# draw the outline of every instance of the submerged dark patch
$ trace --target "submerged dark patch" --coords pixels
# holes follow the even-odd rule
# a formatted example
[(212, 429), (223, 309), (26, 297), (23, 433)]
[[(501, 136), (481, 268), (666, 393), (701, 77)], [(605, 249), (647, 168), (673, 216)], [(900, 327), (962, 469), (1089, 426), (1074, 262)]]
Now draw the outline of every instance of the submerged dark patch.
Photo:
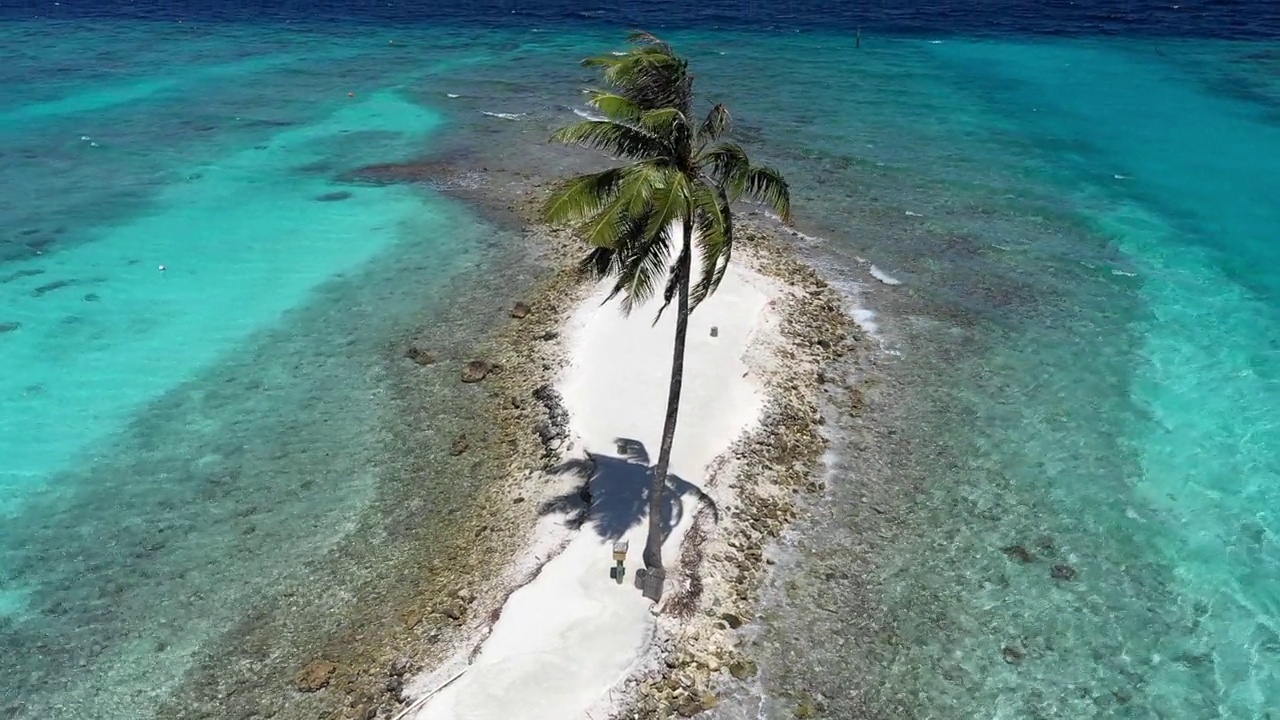
[(32, 291), (32, 295), (36, 297), (40, 297), (48, 293), (70, 286), (77, 284), (77, 280), (72, 279), (70, 280), (60, 280), (45, 284), (38, 287)]

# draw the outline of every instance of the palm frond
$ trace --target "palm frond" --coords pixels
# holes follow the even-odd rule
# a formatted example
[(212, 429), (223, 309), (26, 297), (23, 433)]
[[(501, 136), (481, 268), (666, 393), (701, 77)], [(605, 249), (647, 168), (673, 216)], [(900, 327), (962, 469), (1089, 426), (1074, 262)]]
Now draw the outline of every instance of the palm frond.
[(615, 198), (596, 213), (584, 221), (578, 231), (583, 240), (590, 246), (624, 250), (626, 226), (632, 216), (627, 211), (627, 204), (620, 198)]
[(558, 183), (544, 204), (543, 215), (547, 222), (554, 225), (581, 222), (597, 213), (617, 196), (620, 184), (624, 177), (624, 168), (614, 168), (602, 172), (577, 176)]
[(700, 143), (714, 143), (730, 131), (732, 123), (729, 111), (723, 104), (717, 103), (711, 109), (701, 125), (698, 134)]
[(651, 207), (645, 214), (632, 218), (624, 234), (625, 242), (617, 266), (617, 279), (609, 297), (622, 296), (621, 309), (624, 314), (628, 315), (652, 296), (657, 283), (661, 280), (665, 266), (671, 250), (670, 241), (654, 211)]
[(685, 115), (678, 108), (662, 108), (645, 112), (638, 120), (637, 125), (646, 132), (664, 139), (669, 148), (669, 156), (676, 158), (688, 157), (692, 153), (693, 132)]
[(715, 146), (703, 153), (699, 160), (700, 165), (705, 168), (717, 185), (724, 187), (731, 200), (736, 200), (745, 189), (751, 166), (749, 158), (745, 150), (735, 143), (727, 142)]
[(676, 107), (686, 112), (692, 103), (692, 78), (688, 72), (687, 62), (664, 46), (645, 45), (623, 54), (592, 57), (583, 61), (583, 66), (600, 69), (605, 82), (619, 93), (645, 109)]
[(618, 261), (621, 256), (617, 251), (611, 248), (593, 247), (588, 252), (578, 263), (579, 270), (589, 275), (592, 279), (601, 280), (617, 273), (618, 269)]
[(729, 196), (723, 187), (700, 184), (694, 196), (697, 225), (697, 242), (700, 252), (700, 273), (698, 281), (691, 287), (690, 300), (691, 310), (715, 292), (727, 271), (732, 254), (734, 238), (734, 230)]
[(625, 124), (635, 124), (644, 114), (645, 110), (627, 97), (611, 92), (600, 90), (588, 90), (588, 104), (602, 112), (608, 119)]
[(642, 159), (663, 155), (667, 150), (662, 138), (636, 127), (610, 120), (587, 120), (562, 128), (554, 133), (551, 140), (558, 143), (574, 145), (600, 150), (616, 157), (632, 159)]
[(676, 259), (671, 265), (668, 271), (667, 281), (663, 293), (663, 302), (654, 317), (653, 323), (655, 326), (678, 293), (683, 279), (683, 269), (685, 262), (686, 249), (681, 238), (681, 249)]
[(655, 196), (659, 189), (671, 184), (675, 167), (664, 159), (660, 159), (635, 163), (621, 170), (622, 177), (618, 187), (618, 195), (624, 199), (628, 213), (637, 216), (644, 210), (652, 206)]
[(656, 189), (653, 199), (643, 219), (643, 228), (639, 222), (632, 226), (626, 240), (630, 243), (615, 292), (623, 292), (622, 311), (628, 314), (653, 296), (656, 285), (662, 278), (671, 249), (670, 231), (691, 209), (689, 202), (690, 188), (684, 176), (676, 171), (668, 175), (669, 184)]
[(771, 208), (784, 223), (790, 224), (792, 221), (789, 186), (785, 178), (775, 169), (765, 166), (756, 166), (751, 169), (747, 176), (744, 194), (753, 200)]

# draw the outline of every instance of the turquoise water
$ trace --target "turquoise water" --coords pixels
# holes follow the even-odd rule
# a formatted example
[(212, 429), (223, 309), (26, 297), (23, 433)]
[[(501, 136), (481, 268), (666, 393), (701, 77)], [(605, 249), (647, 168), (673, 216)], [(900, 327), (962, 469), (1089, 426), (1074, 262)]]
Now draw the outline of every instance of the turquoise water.
[[(767, 716), (784, 717), (798, 687), (825, 695), (832, 717), (1266, 717), (1280, 705), (1276, 516), (1280, 439), (1279, 208), (1273, 197), (1280, 175), (1276, 87), (1262, 80), (1238, 92), (1273, 46), (1083, 41), (885, 43), (862, 60), (835, 51), (822, 62), (851, 68), (846, 82), (803, 106), (822, 121), (793, 121), (807, 144), (797, 152), (821, 158), (825, 184), (839, 184), (847, 196), (806, 186), (824, 210), (816, 255), (852, 283), (876, 283), (849, 268), (854, 254), (869, 258), (906, 285), (863, 293), (864, 302), (878, 308), (893, 378), (876, 411), (900, 420), (897, 432), (862, 431), (832, 460), (835, 509), (818, 507), (775, 582), (760, 643), (776, 662)], [(883, 519), (894, 493), (881, 485), (913, 487), (923, 494)], [(884, 682), (855, 694), (850, 678), (868, 672)], [(1001, 549), (1023, 545), (1036, 559), (1026, 564)], [(1054, 564), (1070, 564), (1074, 580), (1054, 580)], [(876, 581), (855, 582), (863, 567)], [(854, 455), (883, 456), (885, 466)]]
[[(393, 583), (436, 546), (436, 514), (456, 513), (472, 490), (443, 457), (470, 405), (451, 372), (424, 374), (402, 356), (415, 337), (452, 367), (462, 362), (537, 267), (505, 254), (521, 246), (513, 233), (423, 185), (348, 183), (341, 178), (362, 165), (410, 160), (431, 148), (451, 125), (443, 110), (417, 97), (422, 78), (468, 59), (458, 52), (419, 66), (386, 61), (399, 51), (386, 40), (231, 29), (171, 38), (147, 25), (62, 26), (62, 42), (39, 51), (30, 45), (37, 28), (5, 26), (6, 99), (0, 115), (3, 150), (0, 257), (0, 673), (0, 706), (8, 717), (145, 717), (203, 666), (219, 666), (222, 681), (253, 679), (276, 696), (317, 644), (397, 594)], [(267, 681), (250, 662), (229, 674), (220, 646), (234, 655), (275, 616), (310, 607), (319, 614), (290, 637), (260, 642), (283, 675)], [(41, 62), (75, 64), (78, 52), (110, 65), (110, 73), (59, 74), (57, 83), (40, 82)], [(187, 39), (173, 56), (158, 52), (155, 44)], [(405, 422), (432, 407), (433, 423)]]
[[(1280, 48), (1269, 42), (868, 36), (859, 51), (841, 34), (669, 32), (696, 61), (702, 86), (734, 108), (744, 141), (793, 179), (803, 250), (875, 316), (884, 352), (860, 370), (874, 379), (867, 416), (850, 418), (845, 398), (832, 394), (831, 494), (788, 539), (750, 640), (763, 674), (749, 686), (724, 688), (720, 718), (789, 717), (801, 693), (820, 697), (827, 717), (1258, 718), (1280, 707), (1279, 505), (1280, 400), (1280, 87), (1275, 80)], [(462, 357), (530, 271), (499, 217), (510, 196), (582, 161), (540, 143), (553, 126), (574, 119), (586, 75), (575, 59), (617, 44), (613, 32), (470, 29), (59, 24), (60, 43), (42, 43), (52, 25), (9, 23), (0, 52), (0, 198), (0, 420), (0, 686), (5, 704), (37, 717), (150, 717), (217, 667), (257, 656), (233, 640), (246, 623), (267, 628), (326, 573), (359, 576), (314, 603), (308, 622), (326, 630), (350, 617), (433, 542), (393, 531), (454, 500), (459, 484), (442, 459), (453, 430), (426, 427), (426, 484), (407, 472), (400, 432), (425, 421), (396, 409), (408, 387), (418, 407), (445, 413), (468, 402), (455, 385), (407, 374), (397, 342), (420, 332)], [(428, 185), (350, 183), (351, 169), (424, 156), (475, 173)], [(297, 665), (281, 661), (277, 676), (232, 673), (226, 695), (203, 695), (209, 717), (262, 708), (239, 698), (286, 686)], [(474, 193), (471, 208), (435, 191), (446, 184)], [(380, 539), (360, 552), (341, 549), (366, 529)], [(282, 718), (301, 700), (272, 691)], [(488, 321), (471, 319), (475, 302), (493, 304)], [(870, 263), (903, 283), (875, 282)], [(1054, 579), (1053, 565), (1070, 565), (1073, 579)]]

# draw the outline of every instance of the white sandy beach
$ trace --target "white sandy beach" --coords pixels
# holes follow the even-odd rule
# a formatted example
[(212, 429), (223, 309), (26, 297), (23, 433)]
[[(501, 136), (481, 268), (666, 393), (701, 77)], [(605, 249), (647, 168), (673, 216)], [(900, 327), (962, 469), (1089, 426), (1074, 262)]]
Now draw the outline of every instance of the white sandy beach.
[[(655, 629), (654, 607), (632, 584), (645, 541), (648, 467), (656, 463), (663, 425), (675, 321), (672, 308), (654, 327), (655, 302), (624, 319), (616, 302), (601, 306), (607, 291), (603, 286), (575, 309), (565, 329), (569, 362), (558, 383), (570, 416), (574, 443), (566, 460), (582, 459), (587, 451), (596, 458), (590, 517), (561, 553), (548, 563), (533, 581), (511, 595), (490, 635), (466, 671), (420, 706), (412, 716), (420, 720), (604, 720), (612, 691), (644, 657)], [(672, 482), (681, 494), (671, 502), (671, 532), (663, 551), (669, 578), (673, 577), (681, 540), (699, 503), (694, 487), (704, 484), (709, 464), (758, 421), (765, 402), (761, 387), (743, 360), (758, 335), (776, 330), (769, 303), (780, 291), (777, 283), (738, 264), (729, 270), (718, 292), (693, 313), (690, 324), (680, 418), (671, 463)], [(611, 548), (618, 538), (630, 541), (626, 581), (620, 585), (610, 578)], [(419, 696), (456, 674), (456, 670), (418, 685)], [(573, 486), (568, 479), (556, 487), (557, 493)]]

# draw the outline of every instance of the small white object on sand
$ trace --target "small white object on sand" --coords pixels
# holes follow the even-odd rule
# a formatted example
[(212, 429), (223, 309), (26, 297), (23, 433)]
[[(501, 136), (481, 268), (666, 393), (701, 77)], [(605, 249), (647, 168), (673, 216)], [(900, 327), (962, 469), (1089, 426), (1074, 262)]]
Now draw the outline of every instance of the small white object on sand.
[[(585, 449), (595, 461), (598, 472), (592, 486), (592, 515), (559, 556), (548, 562), (532, 582), (512, 594), (470, 669), (416, 710), (415, 720), (585, 720), (609, 717), (610, 693), (644, 659), (654, 633), (653, 606), (632, 583), (646, 539), (645, 494), (647, 467), (657, 462), (665, 411), (676, 315), (672, 306), (654, 326), (655, 301), (623, 318), (616, 302), (601, 306), (607, 292), (603, 286), (577, 307), (566, 328), (568, 366), (558, 385), (570, 416), (576, 446)], [(692, 314), (688, 333), (682, 401), (671, 463), (676, 486), (686, 492), (673, 502), (674, 526), (663, 548), (669, 581), (675, 574), (680, 544), (699, 502), (689, 486), (703, 486), (709, 464), (759, 421), (765, 398), (743, 359), (756, 333), (778, 327), (768, 303), (781, 291), (779, 284), (739, 265), (731, 266), (717, 292)], [(619, 584), (610, 578), (615, 541), (629, 541), (626, 582)], [(628, 439), (626, 456), (620, 458), (618, 438)], [(419, 696), (435, 688), (420, 679)], [(711, 338), (710, 327), (718, 327), (718, 337)]]

